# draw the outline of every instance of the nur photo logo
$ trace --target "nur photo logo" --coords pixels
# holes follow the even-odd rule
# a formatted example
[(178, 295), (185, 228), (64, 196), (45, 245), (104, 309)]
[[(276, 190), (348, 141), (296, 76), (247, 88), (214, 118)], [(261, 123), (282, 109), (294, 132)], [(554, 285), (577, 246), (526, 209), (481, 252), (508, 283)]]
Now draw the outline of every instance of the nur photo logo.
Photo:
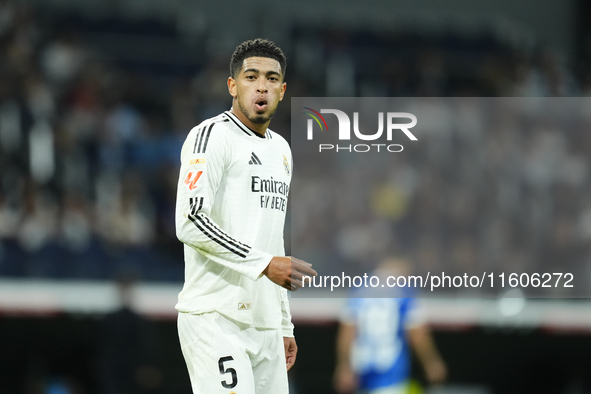
[[(417, 124), (417, 117), (411, 113), (403, 112), (377, 112), (378, 123), (378, 127), (377, 131), (370, 133), (360, 130), (360, 120), (359, 112), (353, 112), (353, 122), (351, 122), (349, 115), (345, 112), (338, 109), (321, 109), (317, 111), (309, 107), (302, 107), (307, 111), (301, 111), (310, 117), (307, 121), (307, 140), (314, 140), (315, 128), (321, 132), (330, 132), (326, 120), (322, 114), (331, 114), (335, 116), (338, 123), (338, 141), (351, 141), (352, 138), (363, 141), (376, 141), (383, 137), (385, 130), (386, 141), (391, 142), (395, 132), (402, 132), (409, 140), (414, 141), (418, 140), (414, 134), (409, 130)], [(402, 152), (403, 146), (399, 144), (373, 143), (351, 144), (345, 145), (320, 143), (319, 146), (319, 152), (332, 150), (336, 152), (342, 151), (355, 152), (383, 151), (394, 152)], [(400, 123), (400, 119), (406, 119), (411, 122)]]

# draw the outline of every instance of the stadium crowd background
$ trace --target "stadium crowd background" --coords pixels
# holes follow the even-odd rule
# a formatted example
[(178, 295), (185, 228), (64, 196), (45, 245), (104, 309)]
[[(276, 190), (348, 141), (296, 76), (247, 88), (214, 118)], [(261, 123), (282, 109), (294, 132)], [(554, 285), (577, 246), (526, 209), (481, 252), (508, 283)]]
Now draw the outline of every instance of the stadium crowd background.
[[(230, 103), (225, 83), (228, 73), (228, 56), (239, 41), (261, 35), (276, 40), (288, 57), (286, 101), (281, 104), (271, 127), (290, 140), (289, 97), (339, 96), (484, 97), (588, 96), (591, 92), (587, 24), (588, 6), (572, 0), (580, 13), (575, 42), (566, 54), (526, 33), (507, 34), (493, 23), (462, 30), (451, 20), (435, 29), (412, 29), (365, 25), (339, 27), (310, 17), (314, 24), (291, 23), (276, 31), (273, 24), (260, 30), (245, 25), (244, 38), (216, 29), (206, 13), (187, 12), (185, 19), (125, 13), (125, 5), (138, 2), (94, 1), (100, 13), (63, 5), (68, 2), (0, 0), (0, 279), (110, 279), (130, 274), (142, 280), (179, 283), (183, 280), (183, 252), (174, 232), (174, 209), (180, 147), (188, 131), (200, 121), (228, 109)], [(330, 239), (330, 249), (312, 253), (339, 256), (355, 267), (360, 255), (375, 253), (367, 247), (395, 240), (420, 266), (445, 261), (446, 266), (469, 270), (482, 261), (519, 271), (560, 266), (570, 268), (580, 277), (591, 278), (591, 184), (589, 170), (591, 134), (585, 121), (569, 131), (532, 124), (524, 126), (507, 119), (478, 133), (452, 127), (423, 146), (413, 158), (396, 157), (385, 172), (371, 176), (357, 167), (359, 183), (349, 185), (346, 197), (325, 213), (339, 223), (323, 221), (323, 216), (308, 215), (293, 228), (288, 222), (286, 239), (314, 247), (317, 239)], [(72, 355), (94, 351), (90, 345), (82, 350), (58, 344), (47, 349), (69, 355), (59, 359), (70, 377), (69, 392), (99, 392), (87, 370), (80, 372)], [(51, 374), (38, 350), (16, 349), (11, 357), (26, 357), (27, 371), (19, 371), (29, 385), (22, 392), (43, 393), (41, 379)], [(360, 196), (361, 184), (377, 184), (370, 200)], [(295, 163), (297, 171), (314, 170), (318, 163)], [(86, 322), (68, 322), (70, 330), (89, 329)], [(304, 327), (300, 345), (305, 350), (308, 338)], [(251, 24), (267, 22), (253, 17)], [(156, 385), (144, 392), (159, 392)]]

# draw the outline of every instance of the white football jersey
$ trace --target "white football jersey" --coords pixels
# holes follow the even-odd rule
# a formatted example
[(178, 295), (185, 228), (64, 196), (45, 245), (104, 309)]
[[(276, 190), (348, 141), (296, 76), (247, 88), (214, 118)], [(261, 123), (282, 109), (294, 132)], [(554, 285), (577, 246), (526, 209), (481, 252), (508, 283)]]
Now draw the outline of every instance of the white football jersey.
[(286, 140), (268, 128), (264, 137), (248, 128), (231, 112), (227, 111), (215, 117), (207, 120), (191, 130), (182, 148), (176, 210), (176, 230), (178, 238), (184, 243), (185, 267), (185, 283), (176, 306), (178, 311), (195, 314), (216, 311), (237, 321), (261, 328), (283, 328), (284, 336), (294, 336), (286, 290), (270, 281), (262, 272), (274, 256), (285, 256), (283, 234), (292, 167), (291, 150)]

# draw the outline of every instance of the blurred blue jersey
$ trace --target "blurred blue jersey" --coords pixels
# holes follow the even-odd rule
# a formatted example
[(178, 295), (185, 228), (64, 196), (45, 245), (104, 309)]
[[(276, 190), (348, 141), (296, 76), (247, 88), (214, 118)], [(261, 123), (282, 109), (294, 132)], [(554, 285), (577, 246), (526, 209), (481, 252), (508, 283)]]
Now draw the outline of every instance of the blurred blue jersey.
[(410, 357), (409, 348), (406, 338), (405, 329), (417, 323), (419, 319), (415, 300), (411, 298), (351, 298), (348, 304), (347, 316), (344, 317), (344, 322), (356, 325), (356, 338), (353, 344), (351, 355), (353, 368), (358, 373), (360, 389), (368, 390), (400, 384), (409, 379), (410, 369)]

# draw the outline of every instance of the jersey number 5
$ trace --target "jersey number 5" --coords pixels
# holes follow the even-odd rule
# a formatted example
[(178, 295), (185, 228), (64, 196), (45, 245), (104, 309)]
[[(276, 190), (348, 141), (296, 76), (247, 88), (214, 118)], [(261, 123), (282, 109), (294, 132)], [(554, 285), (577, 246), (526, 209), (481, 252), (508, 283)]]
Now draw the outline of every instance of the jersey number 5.
[(233, 356), (228, 356), (224, 357), (221, 357), (218, 362), (220, 374), (223, 375), (230, 373), (232, 380), (229, 384), (225, 379), (221, 381), (222, 386), (227, 389), (231, 389), (235, 387), (238, 382), (236, 370), (233, 368), (225, 368), (223, 364), (225, 362), (233, 360)]
[(197, 172), (189, 171), (184, 181), (184, 184), (187, 185), (190, 190), (194, 190), (196, 188), (196, 184), (203, 172), (204, 171), (199, 171)]

